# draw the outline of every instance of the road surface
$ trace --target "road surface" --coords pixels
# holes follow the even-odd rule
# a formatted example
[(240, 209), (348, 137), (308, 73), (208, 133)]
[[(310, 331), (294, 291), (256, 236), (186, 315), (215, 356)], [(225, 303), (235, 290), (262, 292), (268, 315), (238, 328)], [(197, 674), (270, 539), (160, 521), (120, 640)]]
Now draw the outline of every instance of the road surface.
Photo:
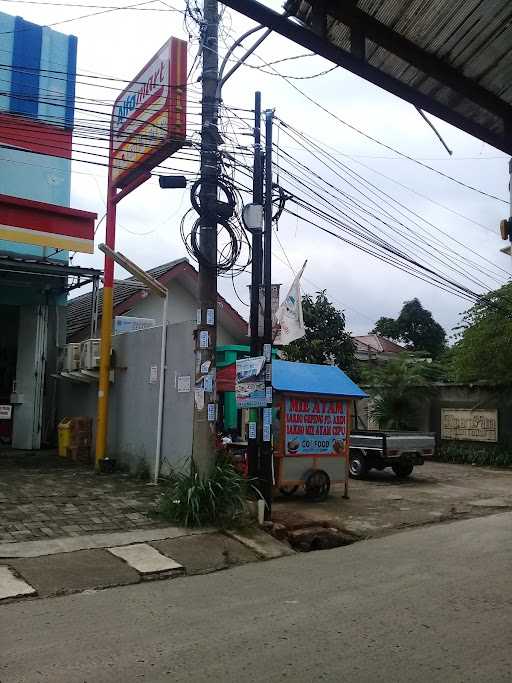
[(336, 549), (247, 565), (214, 574), (130, 586), (64, 597), (5, 604), (0, 607), (0, 679), (1, 683), (43, 681), (74, 683), (188, 681), (194, 682), (333, 681), (495, 682), (512, 680), (512, 513), (508, 513), (421, 528)]

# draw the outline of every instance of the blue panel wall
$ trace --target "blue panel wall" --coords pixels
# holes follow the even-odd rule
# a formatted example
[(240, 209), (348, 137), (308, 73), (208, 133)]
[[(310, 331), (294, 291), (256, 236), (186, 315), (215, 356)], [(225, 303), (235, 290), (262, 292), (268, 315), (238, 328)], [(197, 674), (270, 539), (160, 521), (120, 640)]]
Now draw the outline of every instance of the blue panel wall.
[(0, 91), (8, 94), (0, 94), (0, 111), (9, 111), (11, 84), (11, 75), (12, 71), (10, 67), (12, 60), (12, 54), (13, 50), (15, 17), (10, 16), (0, 12), (0, 63), (5, 66), (0, 66)]
[(39, 96), (39, 79), (41, 56), (42, 36), (43, 28), (26, 21), (20, 17), (16, 17), (15, 21), (12, 60), (11, 90), (9, 111), (14, 114), (20, 114), (34, 119), (38, 118)]
[(61, 127), (73, 128), (76, 70), (77, 40), (75, 36), (69, 36), (47, 27), (43, 27), (27, 21), (20, 17), (13, 17), (0, 12), (0, 64), (5, 65), (0, 67), (0, 91), (7, 94), (0, 95), (0, 111), (24, 116)]

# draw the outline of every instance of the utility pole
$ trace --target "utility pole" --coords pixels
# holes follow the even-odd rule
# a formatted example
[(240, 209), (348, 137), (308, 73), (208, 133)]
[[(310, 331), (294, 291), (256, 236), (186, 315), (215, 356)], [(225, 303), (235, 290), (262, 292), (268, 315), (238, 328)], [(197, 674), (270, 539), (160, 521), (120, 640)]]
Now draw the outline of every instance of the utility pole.
[[(262, 280), (262, 231), (261, 225), (252, 229), (252, 258), (250, 312), (250, 353), (252, 357), (262, 356), (262, 347), (259, 326), (260, 295)], [(254, 140), (253, 193), (253, 204), (263, 207), (263, 157), (261, 147), (261, 93), (256, 91), (255, 96)], [(251, 419), (256, 416), (255, 427), (249, 429), (248, 448), (248, 472), (251, 479), (258, 478), (260, 471), (260, 454), (259, 450), (261, 423), (261, 410), (253, 407)]]
[(271, 304), (272, 298), (271, 252), (272, 238), (273, 209), (272, 200), (272, 147), (273, 111), (267, 110), (265, 114), (265, 186), (264, 209), (264, 286), (265, 296), (263, 354), (266, 358), (265, 371), (265, 383), (267, 402), (267, 407), (263, 409), (263, 437), (260, 472), (260, 481), (261, 491), (266, 503), (265, 512), (265, 519), (271, 520), (273, 474), (272, 449), (272, 347), (273, 337)]
[(202, 96), (201, 180), (199, 193), (200, 213), (200, 250), (199, 259), (197, 326), (195, 345), (196, 360), (194, 394), (194, 416), (192, 458), (194, 464), (201, 476), (207, 476), (213, 467), (215, 458), (217, 407), (215, 378), (217, 325), (217, 185), (218, 163), (218, 33), (219, 17), (217, 0), (204, 0), (204, 22), (202, 30), (203, 49)]

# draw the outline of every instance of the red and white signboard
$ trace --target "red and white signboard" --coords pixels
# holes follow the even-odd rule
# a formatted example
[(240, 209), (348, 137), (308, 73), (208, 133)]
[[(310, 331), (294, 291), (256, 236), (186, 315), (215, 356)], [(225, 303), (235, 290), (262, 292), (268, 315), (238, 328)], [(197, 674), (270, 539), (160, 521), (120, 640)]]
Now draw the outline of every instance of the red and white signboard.
[(139, 73), (118, 98), (114, 104), (112, 122), (112, 136), (110, 160), (113, 187), (124, 187), (142, 173), (147, 172), (181, 147), (186, 139), (186, 107), (187, 45), (186, 41), (171, 37), (165, 44)]

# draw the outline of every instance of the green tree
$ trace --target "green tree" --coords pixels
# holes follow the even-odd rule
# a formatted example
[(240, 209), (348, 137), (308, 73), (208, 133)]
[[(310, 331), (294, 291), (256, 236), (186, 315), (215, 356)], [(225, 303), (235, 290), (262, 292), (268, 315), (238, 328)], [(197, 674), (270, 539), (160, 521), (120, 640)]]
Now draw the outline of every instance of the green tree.
[(373, 334), (377, 334), (390, 339), (398, 341), (400, 337), (397, 320), (389, 317), (382, 317), (377, 320), (374, 329), (369, 333)]
[(432, 393), (432, 369), (426, 359), (422, 360), (405, 353), (376, 366), (364, 369), (363, 381), (371, 387), (369, 392), (373, 400), (372, 416), (377, 420), (381, 428), (386, 429), (404, 430), (416, 428), (419, 410), (421, 406)]
[(491, 292), (465, 312), (459, 332), (459, 338), (452, 349), (451, 368), (454, 380), (463, 382), (488, 381), (501, 385), (512, 385), (512, 356), (510, 352), (512, 340), (512, 281), (498, 289)]
[(397, 319), (382, 317), (377, 321), (372, 332), (405, 343), (410, 350), (426, 352), (433, 358), (439, 358), (446, 347), (446, 333), (440, 324), (434, 320), (432, 313), (423, 307), (419, 299), (415, 298), (405, 302)]
[(316, 298), (306, 294), (302, 298), (303, 313), (305, 328), (305, 336), (291, 343), (282, 349), (287, 360), (321, 364), (335, 364), (353, 377), (356, 373), (355, 346), (350, 334), (345, 329), (346, 322), (344, 313), (336, 308), (328, 299), (324, 290), (316, 293)]

